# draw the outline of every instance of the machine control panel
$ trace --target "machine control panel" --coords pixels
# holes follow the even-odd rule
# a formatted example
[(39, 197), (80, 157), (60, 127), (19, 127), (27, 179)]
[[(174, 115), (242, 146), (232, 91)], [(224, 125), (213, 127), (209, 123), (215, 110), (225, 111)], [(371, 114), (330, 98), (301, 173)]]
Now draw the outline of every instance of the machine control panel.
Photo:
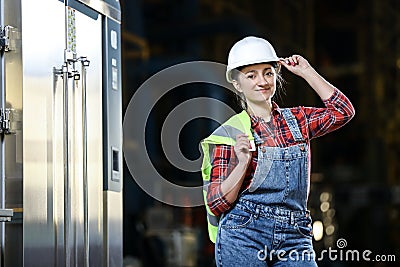
[(103, 102), (104, 134), (103, 132), (104, 139), (103, 143), (104, 147), (104, 190), (121, 192), (122, 188), (122, 102), (121, 77), (121, 59), (119, 50), (121, 46), (120, 25), (115, 21), (105, 16), (104, 21), (105, 25), (103, 35), (103, 45), (106, 55), (103, 61)]

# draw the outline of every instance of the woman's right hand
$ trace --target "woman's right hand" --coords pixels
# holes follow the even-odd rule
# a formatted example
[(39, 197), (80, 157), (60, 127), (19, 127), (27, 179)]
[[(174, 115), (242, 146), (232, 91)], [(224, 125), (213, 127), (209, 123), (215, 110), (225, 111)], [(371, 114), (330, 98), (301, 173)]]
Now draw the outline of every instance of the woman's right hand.
[(239, 161), (239, 163), (247, 165), (249, 164), (252, 157), (252, 154), (250, 150), (250, 142), (248, 138), (248, 135), (244, 134), (240, 134), (236, 136), (236, 143), (234, 146), (234, 150), (237, 157)]

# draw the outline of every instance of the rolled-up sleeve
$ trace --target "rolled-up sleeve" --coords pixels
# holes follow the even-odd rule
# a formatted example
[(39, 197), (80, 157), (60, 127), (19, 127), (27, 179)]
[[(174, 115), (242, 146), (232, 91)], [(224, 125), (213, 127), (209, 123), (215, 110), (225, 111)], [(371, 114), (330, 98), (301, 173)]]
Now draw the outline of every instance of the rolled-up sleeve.
[(333, 131), (343, 126), (353, 118), (355, 114), (355, 110), (352, 104), (348, 98), (339, 90), (335, 88), (335, 90), (331, 97), (323, 101), (325, 108), (317, 108), (303, 107), (303, 110), (307, 119), (307, 121), (309, 132), (309, 138), (315, 138), (321, 136), (325, 134)]
[(210, 182), (207, 189), (207, 204), (210, 210), (215, 216), (219, 216), (226, 211), (231, 208), (232, 204), (228, 202), (222, 193), (221, 189), (221, 185), (224, 180), (229, 174), (231, 170), (231, 166), (235, 164), (234, 152), (232, 146), (224, 145), (216, 145), (213, 153), (212, 170), (211, 168)]

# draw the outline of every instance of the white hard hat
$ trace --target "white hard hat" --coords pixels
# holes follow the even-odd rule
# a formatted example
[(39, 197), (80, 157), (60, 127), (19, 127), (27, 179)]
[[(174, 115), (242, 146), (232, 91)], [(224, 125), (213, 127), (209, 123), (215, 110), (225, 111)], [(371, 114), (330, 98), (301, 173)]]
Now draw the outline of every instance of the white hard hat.
[(273, 47), (267, 40), (253, 36), (249, 36), (241, 40), (234, 44), (229, 53), (228, 58), (228, 63), (226, 73), (226, 78), (228, 82), (232, 82), (231, 74), (232, 70), (243, 66), (260, 63), (275, 62), (279, 60)]

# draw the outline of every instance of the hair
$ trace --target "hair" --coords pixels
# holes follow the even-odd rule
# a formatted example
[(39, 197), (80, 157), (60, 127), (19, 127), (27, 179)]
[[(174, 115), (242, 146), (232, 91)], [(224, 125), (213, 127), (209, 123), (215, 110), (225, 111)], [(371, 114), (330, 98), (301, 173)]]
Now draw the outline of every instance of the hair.
[[(274, 69), (275, 69), (276, 73), (277, 88), (276, 93), (273, 98), (277, 97), (281, 98), (281, 94), (280, 96), (281, 90), (284, 94), (285, 93), (283, 85), (284, 85), (285, 81), (282, 76), (280, 71), (281, 69), (280, 65), (276, 62), (268, 62), (266, 63), (271, 64)], [(248, 106), (247, 105), (246, 99), (243, 93), (236, 90), (236, 97), (237, 103), (242, 109), (247, 110)], [(231, 73), (232, 80), (238, 81), (239, 75), (241, 74), (241, 70), (247, 66), (242, 66), (232, 70)]]

